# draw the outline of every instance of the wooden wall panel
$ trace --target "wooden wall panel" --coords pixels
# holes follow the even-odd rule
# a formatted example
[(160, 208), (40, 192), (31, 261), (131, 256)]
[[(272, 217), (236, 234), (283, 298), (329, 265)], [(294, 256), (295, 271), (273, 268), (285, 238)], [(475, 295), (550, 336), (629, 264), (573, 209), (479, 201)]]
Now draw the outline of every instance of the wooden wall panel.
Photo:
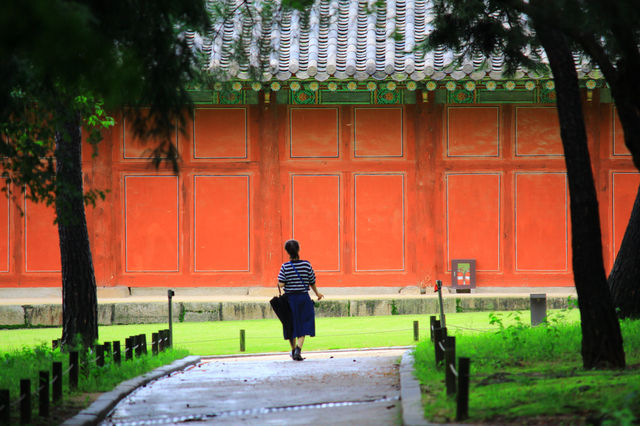
[(289, 111), (289, 129), (290, 157), (294, 158), (317, 157), (322, 157), (335, 158), (339, 157), (339, 129), (338, 108), (291, 108)]
[(125, 272), (177, 272), (179, 268), (179, 241), (178, 228), (179, 218), (178, 195), (178, 178), (174, 176), (149, 176), (132, 175), (124, 177), (125, 249)]
[(625, 144), (624, 138), (624, 134), (620, 120), (617, 113), (617, 109), (614, 107), (612, 107), (611, 119), (612, 123), (612, 136), (613, 156), (629, 156), (631, 155)]
[(563, 151), (562, 142), (560, 136), (560, 130), (556, 107), (518, 107), (516, 110), (516, 156), (552, 156), (563, 155)]
[(498, 157), (500, 152), (499, 139), (499, 107), (449, 107), (447, 110), (447, 148), (446, 152), (448, 157), (465, 157), (469, 156), (492, 157)]
[(515, 198), (516, 236), (516, 271), (568, 271), (569, 266), (568, 201), (567, 196), (566, 173), (517, 173), (515, 176), (516, 182)]
[(404, 153), (403, 128), (403, 113), (402, 108), (395, 108), (355, 108), (354, 115), (355, 126), (354, 127), (354, 157), (402, 157)]
[(613, 240), (611, 246), (613, 250), (611, 258), (614, 260), (621, 244), (631, 213), (640, 182), (640, 173), (634, 173), (614, 172), (611, 174), (612, 186), (612, 232)]
[(354, 179), (355, 231), (355, 271), (400, 271), (405, 269), (404, 237), (405, 233), (404, 202), (404, 174), (355, 174)]
[[(158, 145), (159, 141), (152, 138), (145, 140), (143, 140), (135, 136), (128, 121), (123, 118), (119, 129), (122, 133), (122, 159), (129, 159), (148, 160), (149, 157), (153, 149)], [(177, 127), (173, 142), (177, 145)]]
[(0, 201), (0, 272), (10, 272), (10, 239), (11, 235), (10, 222), (10, 199), (4, 195)]
[(35, 203), (26, 199), (25, 206), (24, 234), (25, 236), (25, 272), (61, 272), (61, 267), (59, 241), (57, 226), (54, 224), (55, 214), (55, 210), (53, 206), (47, 206), (42, 203)]
[(196, 108), (194, 112), (193, 135), (193, 152), (194, 158), (199, 159), (247, 158), (247, 112), (245, 108)]
[(198, 272), (231, 271), (250, 271), (250, 176), (194, 176), (194, 270)]
[(501, 267), (501, 175), (496, 173), (450, 173), (446, 177), (447, 253), (447, 270), (451, 270), (451, 259), (477, 259), (477, 271), (499, 271)]
[(340, 175), (291, 175), (291, 200), (292, 234), (294, 239), (299, 240), (304, 258), (310, 260), (317, 271), (341, 271), (341, 255), (340, 224), (341, 218)]

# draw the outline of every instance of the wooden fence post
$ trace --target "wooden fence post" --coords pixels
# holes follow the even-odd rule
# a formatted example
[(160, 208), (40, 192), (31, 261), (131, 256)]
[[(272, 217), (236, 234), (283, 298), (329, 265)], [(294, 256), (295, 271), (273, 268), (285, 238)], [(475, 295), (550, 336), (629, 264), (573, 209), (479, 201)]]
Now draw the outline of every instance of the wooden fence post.
[(26, 424), (31, 423), (31, 381), (28, 379), (20, 379), (20, 424)]
[(59, 403), (62, 399), (63, 379), (62, 366), (62, 362), (53, 362), (52, 367), (52, 400), (54, 404)]
[(39, 417), (48, 417), (49, 415), (50, 388), (49, 371), (40, 371), (39, 374)]
[(469, 383), (470, 359), (460, 357), (458, 365), (458, 384), (457, 407), (456, 420), (461, 421), (468, 418)]
[(246, 330), (242, 329), (240, 331), (240, 352), (245, 352), (245, 331)]
[(133, 357), (133, 352), (132, 354), (133, 349), (133, 345), (132, 338), (128, 336), (125, 340), (125, 360), (128, 361), (132, 359)]
[(442, 327), (435, 329), (435, 337), (434, 341), (435, 353), (435, 361), (437, 367), (444, 361), (444, 352), (443, 348), (444, 348), (443, 344), (444, 340), (447, 335), (447, 329)]
[(104, 346), (102, 345), (97, 345), (94, 347), (95, 351), (96, 361), (96, 365), (99, 367), (104, 367), (105, 363), (105, 359)]
[(120, 365), (121, 363), (121, 343), (118, 339), (118, 341), (113, 341), (113, 358), (116, 365)]
[(152, 354), (154, 355), (158, 355), (158, 333), (152, 333), (152, 342), (151, 340), (152, 348)]
[(413, 329), (414, 341), (419, 341), (419, 321), (413, 321)]
[(78, 386), (79, 364), (79, 355), (77, 351), (69, 352), (70, 375), (69, 373), (69, 385), (72, 390), (76, 390)]
[(455, 342), (455, 337), (451, 336), (446, 336), (444, 343), (445, 351), (444, 350), (445, 368), (445, 376), (446, 390), (447, 396), (455, 395), (456, 391), (456, 381), (455, 377), (456, 373), (455, 366), (456, 355)]
[(6, 425), (10, 425), (10, 391), (7, 389), (2, 389), (0, 392), (0, 424)]

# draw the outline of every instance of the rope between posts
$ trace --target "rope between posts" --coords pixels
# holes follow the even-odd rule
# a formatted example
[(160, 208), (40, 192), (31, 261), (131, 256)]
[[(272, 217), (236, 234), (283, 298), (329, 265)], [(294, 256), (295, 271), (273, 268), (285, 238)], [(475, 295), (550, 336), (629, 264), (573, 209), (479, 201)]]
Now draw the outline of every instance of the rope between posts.
[(458, 373), (453, 364), (449, 364), (449, 367), (453, 374), (457, 377), (458, 377)]
[(23, 401), (26, 396), (27, 395), (22, 395), (19, 399), (10, 404), (11, 407), (13, 407), (17, 405), (21, 402)]

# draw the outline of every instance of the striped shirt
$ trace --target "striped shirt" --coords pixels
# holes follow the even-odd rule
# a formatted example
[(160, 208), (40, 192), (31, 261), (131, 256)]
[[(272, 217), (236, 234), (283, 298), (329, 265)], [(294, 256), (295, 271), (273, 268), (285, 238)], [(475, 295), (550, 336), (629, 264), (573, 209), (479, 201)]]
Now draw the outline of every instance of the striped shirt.
[(291, 262), (287, 262), (282, 265), (278, 277), (278, 281), (285, 283), (284, 288), (285, 293), (300, 293), (309, 291), (309, 286), (315, 284), (316, 280), (315, 274), (309, 261), (303, 260), (296, 260), (292, 262), (295, 264), (295, 270)]

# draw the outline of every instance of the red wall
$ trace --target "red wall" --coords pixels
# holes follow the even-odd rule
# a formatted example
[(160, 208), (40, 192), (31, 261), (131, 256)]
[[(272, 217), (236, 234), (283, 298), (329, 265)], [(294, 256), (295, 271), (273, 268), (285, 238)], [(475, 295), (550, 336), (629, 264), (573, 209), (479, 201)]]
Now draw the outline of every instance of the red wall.
[[(451, 259), (476, 258), (478, 286), (572, 286), (569, 199), (556, 113), (553, 106), (509, 105), (456, 106), (436, 104), (432, 102), (401, 106), (291, 106), (268, 104), (235, 107), (199, 106), (186, 135), (176, 135), (181, 161), (178, 177), (166, 169), (154, 170), (146, 159), (149, 145), (135, 139), (122, 121), (104, 137), (98, 158), (85, 151), (85, 185), (110, 190), (105, 201), (87, 210), (97, 281), (100, 286), (273, 286), (280, 263), (284, 260), (283, 242), (292, 237), (301, 241), (302, 256), (312, 261), (322, 286), (387, 286), (414, 285), (442, 278), (448, 285)], [(589, 101), (585, 105), (590, 145), (599, 195), (605, 260), (610, 268), (623, 234), (640, 179), (632, 165), (612, 106)], [(59, 256), (52, 209), (30, 203), (22, 204), (23, 217), (16, 206), (6, 201), (0, 205), (0, 250), (0, 286), (59, 286)]]

